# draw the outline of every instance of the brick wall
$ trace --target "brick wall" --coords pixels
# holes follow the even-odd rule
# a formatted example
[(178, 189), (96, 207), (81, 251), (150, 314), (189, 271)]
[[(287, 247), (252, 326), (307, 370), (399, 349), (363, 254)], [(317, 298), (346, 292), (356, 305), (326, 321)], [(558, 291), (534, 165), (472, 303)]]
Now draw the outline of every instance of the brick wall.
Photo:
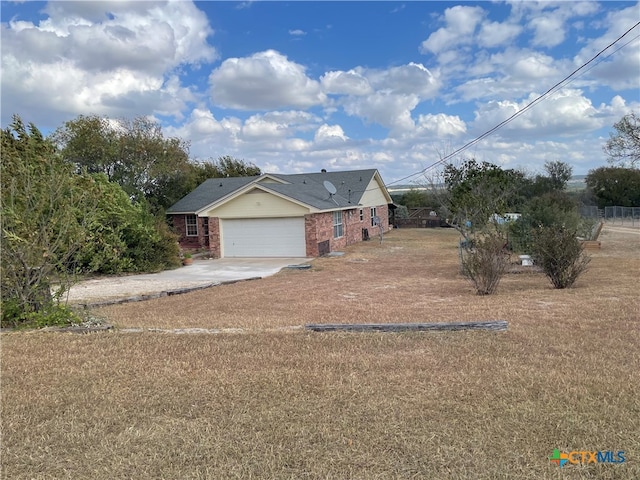
[(344, 240), (343, 244), (339, 247), (338, 247), (339, 243), (336, 241), (336, 247), (340, 248), (362, 241), (363, 237), (362, 233), (362, 229), (365, 223), (364, 221), (360, 222), (359, 209), (353, 209), (343, 212)]
[[(178, 240), (179, 244), (182, 249), (198, 249), (202, 247), (202, 242), (200, 236), (186, 236), (186, 215), (182, 214), (172, 215), (173, 219), (173, 224), (174, 230), (179, 236)], [(202, 225), (198, 224), (198, 233), (202, 232)]]
[(213, 258), (221, 258), (221, 247), (220, 228), (219, 217), (209, 217), (209, 249), (210, 253)]
[[(354, 211), (353, 222), (357, 221), (358, 230), (353, 226), (353, 233), (354, 237), (352, 242), (350, 237), (350, 244), (362, 240), (362, 229), (367, 229), (370, 238), (374, 237), (379, 234), (379, 229), (377, 226), (373, 226), (371, 221), (372, 217), (370, 207), (363, 207), (363, 221), (359, 222), (360, 214), (360, 210), (359, 208)], [(391, 229), (389, 228), (388, 209), (388, 204), (376, 206), (376, 215), (379, 217), (383, 227), (383, 231), (387, 232)], [(358, 231), (360, 236), (361, 237), (355, 238)]]
[(195, 250), (207, 248), (211, 237), (211, 219), (209, 219), (209, 239), (206, 238), (204, 234), (205, 231), (204, 226), (204, 218), (200, 217), (197, 218), (198, 230), (198, 236), (186, 236), (186, 214), (176, 214), (176, 215), (172, 215), (173, 229), (179, 236), (178, 243), (179, 241), (180, 248), (188, 250)]
[[(334, 246), (333, 231), (333, 218), (332, 213), (324, 213), (320, 214), (314, 214), (309, 216), (313, 219), (312, 224), (313, 231), (306, 230), (307, 238), (308, 240), (311, 233), (316, 239), (311, 252), (307, 252), (309, 256), (319, 256), (318, 247), (318, 243), (326, 241), (330, 241), (330, 251), (333, 251), (337, 248)], [(309, 249), (309, 242), (308, 244), (307, 243)]]
[[(307, 256), (311, 257), (315, 257), (319, 255), (318, 248), (318, 244), (325, 241), (329, 241), (330, 245), (330, 250), (334, 251), (342, 249), (346, 246), (362, 241), (363, 237), (362, 228), (368, 228), (370, 238), (378, 234), (378, 227), (371, 227), (371, 210), (369, 207), (363, 208), (363, 220), (360, 222), (360, 208), (343, 211), (343, 236), (339, 238), (334, 238), (333, 233), (333, 212), (308, 215), (305, 216), (305, 225)], [(388, 205), (377, 206), (376, 215), (379, 216), (385, 232), (389, 231), (388, 212)]]
[(317, 237), (316, 224), (316, 215), (307, 214), (305, 217), (305, 228), (306, 250), (306, 257), (315, 257), (319, 256), (318, 247), (319, 241)]

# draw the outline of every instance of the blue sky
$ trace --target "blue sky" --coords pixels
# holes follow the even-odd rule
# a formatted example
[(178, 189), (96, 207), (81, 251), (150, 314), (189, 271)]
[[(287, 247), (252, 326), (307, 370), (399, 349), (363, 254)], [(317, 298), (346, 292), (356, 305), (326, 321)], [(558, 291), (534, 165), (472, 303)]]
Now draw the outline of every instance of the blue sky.
[[(292, 173), (377, 167), (388, 185), (420, 171), (512, 115), (594, 56), (640, 20), (639, 2), (256, 2), (76, 1), (72, 2), (1, 2), (2, 39), (1, 120), (4, 129), (15, 113), (47, 133), (79, 115), (98, 115), (113, 118), (149, 116), (160, 122), (166, 136), (177, 136), (190, 142), (190, 157), (201, 161), (227, 154), (254, 163), (267, 172)], [(533, 173), (541, 171), (546, 160), (562, 160), (572, 165), (576, 175), (607, 163), (602, 148), (615, 122), (631, 111), (640, 112), (640, 27), (636, 27), (587, 71), (542, 102), (456, 158), (470, 157)], [(426, 181), (419, 174), (402, 183)]]

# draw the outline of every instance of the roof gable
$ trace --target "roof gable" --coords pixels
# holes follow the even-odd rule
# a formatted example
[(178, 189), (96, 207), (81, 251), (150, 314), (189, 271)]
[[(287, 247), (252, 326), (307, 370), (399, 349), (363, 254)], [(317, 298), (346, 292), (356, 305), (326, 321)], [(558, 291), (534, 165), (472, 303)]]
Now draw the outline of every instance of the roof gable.
[(182, 213), (194, 213), (211, 203), (216, 201), (255, 181), (257, 177), (228, 177), (226, 178), (218, 178), (208, 179), (187, 195), (170, 207), (166, 212), (171, 214)]

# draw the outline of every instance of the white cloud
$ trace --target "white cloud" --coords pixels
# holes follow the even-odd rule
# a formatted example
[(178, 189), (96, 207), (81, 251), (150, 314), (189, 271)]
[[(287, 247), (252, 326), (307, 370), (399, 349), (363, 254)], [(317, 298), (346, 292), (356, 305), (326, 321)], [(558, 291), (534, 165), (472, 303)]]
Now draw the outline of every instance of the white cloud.
[(292, 110), (288, 111), (273, 111), (263, 114), (262, 117), (267, 121), (285, 124), (291, 128), (295, 128), (296, 131), (309, 131), (314, 129), (315, 127), (321, 120), (320, 118), (308, 112), (296, 110)]
[(479, 57), (480, 64), (468, 69), (477, 76), (472, 76), (454, 89), (461, 100), (468, 100), (487, 98), (517, 99), (543, 86), (552, 86), (563, 78), (570, 69), (574, 68), (568, 61), (556, 60), (552, 57), (533, 50), (514, 48), (509, 48), (488, 57)]
[(357, 96), (371, 94), (373, 90), (367, 79), (359, 72), (355, 70), (350, 70), (346, 72), (342, 71), (331, 71), (324, 74), (321, 78), (321, 83), (325, 92), (331, 94), (345, 94)]
[(242, 137), (244, 141), (264, 140), (278, 138), (285, 138), (293, 135), (297, 132), (311, 130), (320, 120), (310, 113), (299, 111), (279, 112), (275, 111), (263, 115), (259, 114), (250, 116), (245, 122), (242, 131)]
[(441, 114), (435, 114), (419, 115), (417, 122), (417, 129), (416, 136), (428, 135), (441, 138), (448, 137), (459, 137), (463, 135), (467, 132), (466, 124), (457, 116), (453, 116), (440, 113)]
[(218, 56), (216, 50), (207, 44), (207, 39), (213, 32), (205, 15), (189, 2), (50, 2), (47, 6), (49, 17), (38, 25), (27, 22), (9, 23), (9, 28), (3, 32), (3, 39), (15, 48), (20, 47), (20, 55), (42, 60), (44, 55), (50, 59), (61, 58), (72, 59), (75, 65), (82, 70), (101, 71), (122, 68), (154, 74), (161, 74), (166, 70), (181, 64), (214, 61)]
[[(588, 131), (594, 131), (604, 126), (601, 120), (597, 118), (597, 111), (580, 90), (564, 89), (546, 98), (538, 105), (530, 109), (500, 129), (497, 134), (500, 138), (540, 137), (555, 137), (581, 135)], [(480, 133), (489, 126), (493, 126), (502, 122), (537, 98), (540, 94), (534, 93), (520, 102), (506, 101), (491, 101), (481, 106), (476, 112), (476, 119), (473, 124), (475, 132)]]
[(513, 23), (485, 22), (482, 25), (478, 34), (478, 39), (479, 43), (482, 47), (491, 48), (508, 45), (511, 42), (523, 31), (521, 26)]
[(44, 116), (57, 123), (79, 114), (96, 114), (118, 116), (134, 116), (155, 113), (178, 116), (194, 95), (187, 88), (181, 87), (175, 69), (185, 64), (195, 65), (216, 60), (217, 51), (206, 42), (212, 32), (207, 17), (190, 2), (176, 2), (54, 2), (47, 4), (46, 11), (50, 16), (37, 24), (24, 21), (9, 22), (2, 25), (2, 95), (3, 111), (16, 112), (25, 97), (42, 111)]
[[(186, 122), (179, 127), (169, 127), (164, 130), (171, 136), (177, 136), (191, 141), (192, 145), (192, 152), (197, 157), (208, 156), (210, 148), (219, 148), (221, 152), (230, 147), (238, 143), (242, 128), (242, 121), (234, 117), (228, 117), (221, 120), (216, 119), (212, 112), (208, 110), (200, 108), (195, 108)], [(216, 158), (224, 153), (217, 153)]]
[(348, 139), (343, 130), (341, 126), (337, 125), (332, 125), (322, 124), (317, 130), (314, 137), (314, 141), (316, 145), (328, 146), (329, 145), (344, 144)]
[(382, 91), (393, 94), (408, 95), (416, 95), (423, 99), (433, 98), (437, 93), (441, 85), (438, 75), (433, 73), (422, 64), (411, 62), (409, 64), (391, 67), (387, 69), (373, 69), (358, 67), (348, 71), (330, 71), (321, 77), (321, 82), (324, 90), (330, 94), (341, 94), (355, 96), (363, 96)]
[(286, 125), (266, 121), (259, 116), (253, 116), (246, 120), (242, 129), (242, 135), (243, 139), (248, 141), (272, 139), (277, 138), (285, 138), (287, 135), (287, 130)]
[[(533, 32), (532, 45), (548, 48), (558, 46), (565, 40), (572, 21), (578, 17), (582, 17), (596, 13), (601, 8), (597, 2), (588, 1), (528, 2), (515, 1), (510, 3), (512, 11), (511, 17), (512, 21), (520, 21), (524, 20), (528, 28)], [(579, 26), (581, 22), (574, 22), (573, 25)]]
[(461, 6), (459, 5), (445, 10), (443, 21), (447, 25), (433, 33), (421, 44), (420, 49), (422, 53), (430, 53), (438, 54), (444, 51), (450, 50), (456, 46), (462, 44), (467, 44), (471, 42), (474, 32), (484, 16), (484, 10), (480, 7)]
[[(267, 43), (245, 44), (250, 53), (215, 64), (218, 52), (208, 43), (213, 32), (205, 15), (190, 2), (90, 2), (51, 2), (45, 8), (50, 18), (37, 22), (19, 20), (2, 23), (2, 105), (4, 114), (28, 112), (24, 120), (56, 126), (78, 114), (98, 114), (114, 117), (146, 115), (180, 122), (164, 128), (166, 134), (190, 141), (192, 157), (205, 158), (232, 155), (255, 163), (264, 170), (289, 173), (329, 169), (378, 167), (387, 182), (424, 168), (508, 117), (550, 87), (621, 35), (637, 16), (638, 4), (611, 7), (593, 2), (519, 2), (480, 6), (460, 5), (442, 10), (435, 31), (420, 44), (420, 51), (430, 55), (421, 61), (413, 45), (415, 58), (380, 55), (380, 61), (364, 67), (358, 57), (336, 54), (334, 67), (320, 70), (328, 62), (306, 49), (305, 64), (296, 63), (290, 51), (265, 50)], [(559, 92), (478, 144), (469, 153), (477, 158), (510, 166), (530, 164), (535, 170), (549, 158), (573, 161), (579, 174), (605, 160), (600, 150), (608, 129), (630, 110), (640, 111), (637, 95), (640, 40), (636, 39), (572, 82), (571, 88)], [(341, 33), (329, 25), (318, 30), (307, 23), (289, 31), (285, 48), (294, 47), (307, 31), (324, 34), (324, 41)], [(578, 32), (577, 47), (565, 44)], [(258, 35), (254, 30), (244, 38), (248, 43)], [(599, 8), (609, 13), (594, 16)], [(225, 29), (233, 27), (218, 19)]]
[[(614, 47), (606, 51), (605, 55), (611, 55), (593, 68), (589, 73), (599, 86), (608, 86), (615, 89), (638, 89), (638, 72), (640, 72), (640, 41), (637, 37), (637, 29), (628, 34), (623, 40)], [(628, 8), (608, 13), (602, 20), (602, 26), (608, 30), (602, 35), (589, 41), (585, 47), (581, 49), (574, 59), (574, 65), (580, 65), (587, 61), (622, 35), (633, 25), (632, 18), (637, 18), (640, 4), (635, 4)], [(624, 47), (616, 51), (616, 49), (624, 45)]]
[(219, 106), (244, 110), (256, 110), (287, 107), (304, 108), (322, 104), (325, 100), (325, 94), (321, 91), (319, 82), (308, 77), (303, 66), (287, 59), (287, 57), (273, 50), (269, 50), (242, 58), (230, 58), (225, 60), (220, 67), (213, 71), (209, 77), (212, 99)]
[(391, 92), (395, 94), (416, 95), (423, 99), (433, 98), (440, 87), (440, 81), (432, 72), (421, 64), (411, 62), (409, 64), (390, 68), (385, 70), (363, 70), (371, 85), (376, 89)]
[(533, 45), (547, 47), (553, 47), (562, 43), (565, 38), (565, 30), (564, 19), (556, 15), (556, 12), (551, 12), (546, 15), (537, 17), (531, 20), (529, 25), (534, 31)]
[[(559, 73), (555, 67), (553, 58), (536, 52), (524, 53), (526, 53), (512, 63), (512, 66), (506, 70), (511, 76), (517, 79), (530, 79), (534, 80), (543, 79), (548, 79), (552, 78)], [(508, 67), (508, 65), (503, 66)]]
[(387, 91), (380, 91), (366, 97), (357, 97), (345, 99), (344, 109), (347, 114), (360, 117), (364, 119), (368, 122), (376, 123), (390, 129), (390, 135), (394, 136), (408, 130), (413, 130), (414, 126), (414, 122), (411, 116), (411, 112), (419, 102), (419, 98), (415, 95), (401, 95), (393, 94)]

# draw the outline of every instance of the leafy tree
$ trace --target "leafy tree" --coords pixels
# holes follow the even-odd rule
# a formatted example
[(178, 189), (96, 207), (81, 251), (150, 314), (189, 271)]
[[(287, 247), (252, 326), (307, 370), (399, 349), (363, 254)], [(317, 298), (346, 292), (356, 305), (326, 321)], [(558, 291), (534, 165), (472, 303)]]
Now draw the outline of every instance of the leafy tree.
[(160, 213), (190, 192), (207, 179), (234, 176), (252, 176), (261, 174), (259, 167), (228, 156), (220, 157), (217, 161), (195, 162), (189, 160), (189, 145), (176, 137), (165, 138), (160, 125), (142, 116), (133, 120), (115, 120), (94, 116), (81, 116), (74, 120), (67, 122), (53, 134), (52, 138), (61, 149), (63, 157), (76, 166), (77, 171), (85, 170), (90, 173), (103, 173), (109, 181), (119, 184), (130, 198), (138, 202), (148, 202), (152, 212)]
[(508, 225), (509, 237), (509, 245), (512, 250), (524, 253), (530, 253), (532, 244), (532, 230), (541, 226), (562, 225), (582, 230), (584, 223), (578, 212), (577, 203), (566, 191), (566, 186), (572, 175), (572, 166), (560, 161), (547, 161), (544, 165), (545, 174), (536, 176), (531, 179), (527, 179), (522, 184), (523, 201), (518, 210), (522, 215), (520, 219)]
[(560, 191), (552, 191), (538, 197), (531, 199), (523, 209), (523, 216), (527, 218), (533, 226), (550, 226), (564, 225), (573, 228), (577, 228), (580, 219), (575, 201), (564, 192)]
[(429, 195), (428, 196), (427, 192), (412, 188), (412, 189), (406, 192), (398, 197), (398, 203), (407, 207), (408, 208), (431, 207)]
[(572, 173), (572, 167), (563, 161), (547, 161), (544, 165), (545, 174), (539, 174), (527, 179), (522, 186), (522, 195), (527, 201), (533, 198), (549, 193), (562, 191), (566, 191), (567, 182), (571, 179)]
[(537, 189), (544, 193), (558, 191), (562, 191), (566, 189), (567, 182), (572, 178), (572, 167), (565, 162), (557, 161), (548, 161), (544, 163), (544, 168), (547, 174), (546, 176), (537, 176), (534, 184), (536, 183), (540, 184)]
[(146, 202), (133, 202), (119, 185), (109, 182), (104, 174), (75, 173), (73, 165), (62, 158), (53, 142), (44, 138), (33, 123), (26, 126), (19, 117), (14, 117), (11, 126), (2, 132), (2, 174), (1, 178), (2, 250), (1, 262), (2, 325), (29, 324), (39, 326), (73, 320), (72, 312), (59, 303), (76, 278), (76, 274), (84, 272), (116, 273), (123, 271), (152, 271), (179, 265), (177, 240), (164, 223), (151, 214)]
[[(73, 176), (73, 168), (59, 156), (54, 145), (43, 137), (40, 131), (32, 123), (27, 126), (15, 115), (12, 124), (2, 132), (2, 156), (1, 197), (2, 231), (1, 243), (3, 324), (27, 321), (34, 313), (51, 311), (72, 282), (68, 267), (74, 256), (86, 242), (85, 229), (96, 208), (96, 202), (86, 190), (86, 176)], [(51, 296), (51, 284), (54, 280), (56, 285)]]
[(98, 199), (98, 207), (95, 214), (87, 226), (86, 236), (88, 240), (74, 258), (73, 267), (80, 273), (98, 273), (143, 272), (156, 271), (179, 266), (179, 250), (176, 236), (169, 232), (167, 225), (151, 214), (146, 203), (142, 202), (133, 203), (119, 185), (109, 182), (104, 174), (93, 174), (85, 187), (91, 196)]
[(262, 173), (259, 168), (253, 164), (249, 163), (249, 164), (235, 158), (227, 155), (218, 158), (213, 164), (213, 175), (208, 176), (204, 179), (210, 178), (231, 177), (258, 176)]
[(483, 231), (488, 227), (496, 224), (489, 220), (495, 215), (502, 215), (510, 210), (517, 209), (522, 202), (521, 194), (522, 186), (526, 180), (523, 173), (513, 170), (504, 170), (493, 164), (486, 162), (480, 163), (473, 159), (465, 160), (460, 166), (447, 165), (444, 170), (443, 177), (444, 189), (437, 188), (433, 191), (441, 196), (443, 208), (450, 224), (455, 228), (468, 240), (476, 233)]
[(530, 253), (533, 245), (533, 232), (541, 227), (560, 228), (567, 228), (581, 233), (588, 232), (593, 226), (593, 221), (580, 216), (576, 202), (564, 191), (554, 190), (530, 199), (521, 210), (522, 217), (508, 225), (510, 244), (512, 250), (524, 253)]
[(118, 183), (131, 198), (137, 201), (148, 200), (152, 206), (164, 207), (163, 201), (157, 201), (163, 197), (162, 187), (169, 185), (177, 178), (188, 176), (190, 167), (188, 155), (188, 144), (177, 138), (165, 138), (159, 124), (145, 117), (139, 117), (133, 120), (111, 120), (94, 116), (81, 116), (74, 120), (67, 122), (53, 134), (52, 138), (61, 149), (64, 158), (75, 165), (78, 171), (85, 169), (88, 173), (104, 173), (110, 181)]
[(595, 197), (599, 208), (603, 208), (606, 206), (640, 206), (640, 169), (617, 167), (600, 167), (589, 172), (586, 178), (586, 184)]
[(615, 133), (610, 133), (610, 137), (603, 148), (604, 152), (607, 154), (609, 163), (622, 167), (637, 168), (640, 164), (640, 116), (633, 111), (623, 117), (620, 121), (614, 124)]
[(504, 251), (507, 241), (505, 227), (495, 217), (516, 209), (522, 202), (521, 193), (527, 180), (522, 172), (511, 170), (505, 170), (491, 163), (468, 159), (458, 166), (448, 164), (443, 171), (441, 181), (432, 185), (432, 192), (441, 198), (441, 209), (447, 218), (448, 223), (458, 230), (465, 240), (460, 243), (460, 258), (462, 271), (474, 285), (478, 295), (487, 295), (495, 292), (508, 264)]
[(555, 190), (562, 190), (566, 189), (566, 185), (572, 176), (572, 167), (566, 163), (557, 160), (555, 161), (546, 161), (544, 167), (550, 181), (551, 187)]
[(149, 201), (153, 203), (154, 211), (164, 210), (169, 207), (189, 193), (206, 180), (210, 178), (245, 176), (254, 176), (262, 174), (260, 169), (254, 165), (228, 156), (221, 157), (216, 161), (190, 161), (185, 169), (181, 169), (170, 175), (166, 175), (156, 178), (155, 189), (150, 193)]

